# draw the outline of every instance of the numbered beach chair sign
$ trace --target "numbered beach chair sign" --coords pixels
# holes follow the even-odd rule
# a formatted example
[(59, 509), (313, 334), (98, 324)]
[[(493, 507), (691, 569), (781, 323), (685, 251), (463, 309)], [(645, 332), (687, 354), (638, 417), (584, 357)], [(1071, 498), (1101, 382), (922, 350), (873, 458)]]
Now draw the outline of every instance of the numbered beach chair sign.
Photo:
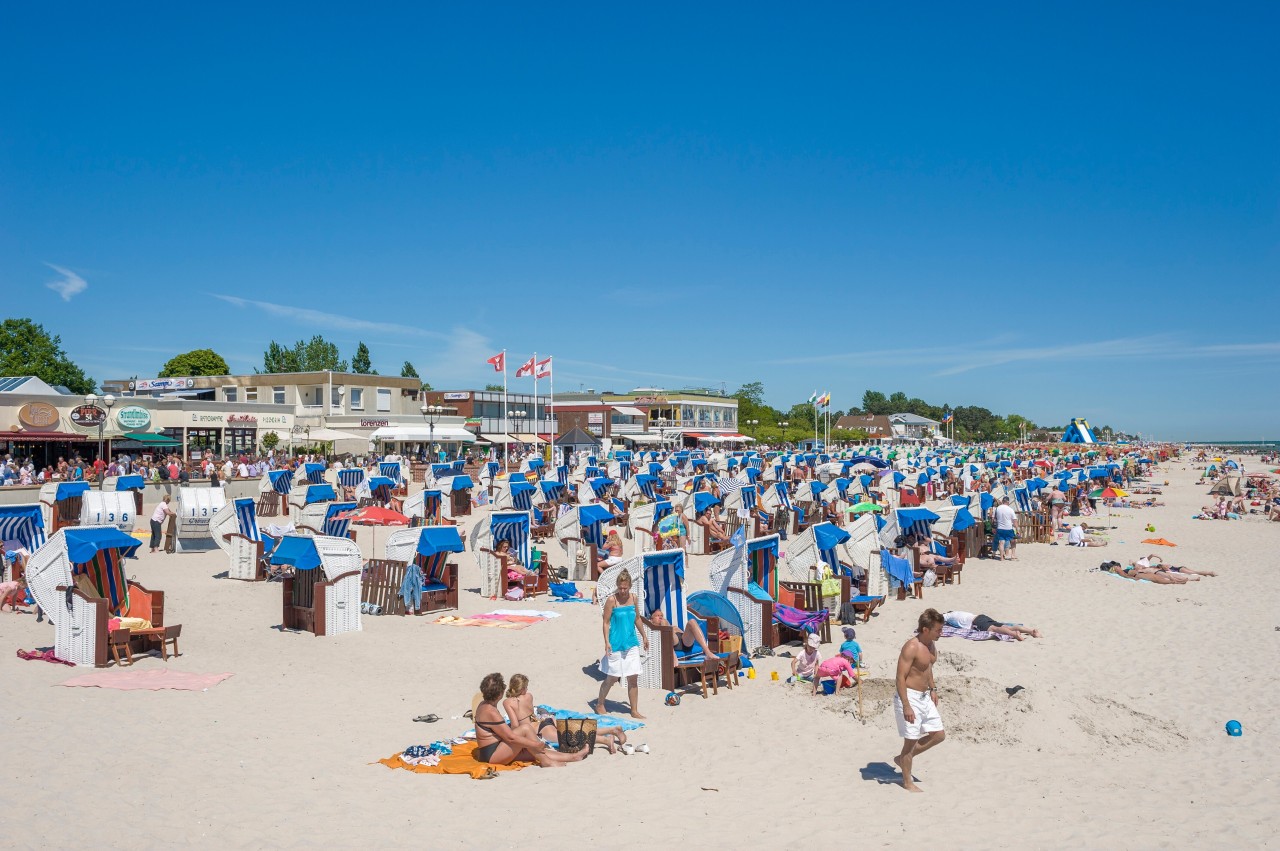
[(83, 496), (81, 524), (87, 526), (113, 526), (130, 535), (135, 530), (137, 519), (136, 506), (133, 494), (129, 491), (88, 491)]

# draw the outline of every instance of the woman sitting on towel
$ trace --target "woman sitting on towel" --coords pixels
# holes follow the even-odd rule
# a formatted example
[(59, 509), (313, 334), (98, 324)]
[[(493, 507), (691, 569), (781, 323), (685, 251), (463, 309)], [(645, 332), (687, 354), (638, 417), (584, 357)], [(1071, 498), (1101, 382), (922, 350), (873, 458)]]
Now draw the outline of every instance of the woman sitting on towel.
[(507, 724), (497, 704), (504, 694), (505, 684), (501, 673), (491, 673), (482, 680), (480, 690), (483, 700), (477, 707), (474, 714), (477, 747), (474, 754), (478, 761), (499, 765), (507, 765), (514, 761), (533, 761), (544, 767), (557, 767), (585, 758), (588, 753), (585, 749), (574, 754), (562, 754), (552, 749), (528, 726), (513, 727)]
[[(503, 705), (511, 727), (529, 729), (541, 740), (554, 743), (558, 738), (554, 715), (539, 714), (535, 707), (534, 699), (528, 690), (528, 676), (518, 673), (512, 676)], [(616, 753), (618, 748), (626, 743), (625, 731), (619, 726), (597, 726), (596, 744), (605, 745), (610, 753)]]

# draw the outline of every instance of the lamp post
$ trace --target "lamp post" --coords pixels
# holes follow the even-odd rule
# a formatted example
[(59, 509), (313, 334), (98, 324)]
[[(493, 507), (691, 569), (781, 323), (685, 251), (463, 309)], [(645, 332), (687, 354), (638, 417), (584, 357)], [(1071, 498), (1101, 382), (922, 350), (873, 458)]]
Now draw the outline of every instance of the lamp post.
[(114, 396), (110, 394), (106, 394), (100, 398), (93, 393), (89, 393), (84, 397), (86, 405), (95, 406), (100, 400), (106, 409), (104, 416), (98, 424), (98, 451), (97, 458), (103, 461), (105, 470), (105, 459), (103, 458), (104, 440), (104, 430), (106, 421), (115, 402)]
[(789, 421), (783, 421), (778, 424), (782, 430), (782, 434), (784, 446), (787, 442), (786, 430), (789, 425)]
[(425, 403), (420, 408), (421, 413), (429, 425), (429, 444), (428, 453), (434, 452), (434, 428), (440, 417), (444, 414), (447, 409), (443, 406), (435, 405), (429, 405)]
[[(516, 430), (519, 434), (525, 420), (528, 416), (528, 412), (521, 410), (510, 410), (507, 412), (508, 420), (516, 420)], [(507, 452), (504, 444), (504, 466), (507, 460)], [(509, 438), (510, 434), (504, 437)]]
[(744, 421), (744, 425), (750, 426), (751, 436), (756, 438), (756, 427), (759, 423), (759, 419), (749, 419)]

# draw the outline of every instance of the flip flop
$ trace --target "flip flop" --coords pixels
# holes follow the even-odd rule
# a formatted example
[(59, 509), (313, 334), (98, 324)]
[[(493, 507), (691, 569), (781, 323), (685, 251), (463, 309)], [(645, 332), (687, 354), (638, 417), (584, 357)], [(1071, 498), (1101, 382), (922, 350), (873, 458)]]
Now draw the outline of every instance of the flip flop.
[(439, 716), (435, 714), (429, 714), (427, 715), (419, 716), (414, 718), (413, 721), (418, 722), (434, 723), (440, 720)]
[(473, 714), (472, 710), (467, 710), (462, 717), (466, 719), (473, 719)]
[(650, 753), (650, 747), (646, 744), (641, 744), (635, 748), (635, 752), (639, 753), (648, 754)]
[(490, 767), (491, 768), (487, 768), (485, 774), (475, 779), (485, 780), (494, 779), (499, 775), (496, 770)]

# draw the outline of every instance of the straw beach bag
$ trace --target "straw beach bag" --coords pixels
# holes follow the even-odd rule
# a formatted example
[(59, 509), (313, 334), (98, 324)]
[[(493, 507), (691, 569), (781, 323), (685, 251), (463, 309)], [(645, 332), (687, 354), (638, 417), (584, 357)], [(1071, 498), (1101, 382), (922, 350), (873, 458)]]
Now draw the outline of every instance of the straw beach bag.
[(585, 747), (589, 754), (594, 749), (597, 730), (597, 721), (593, 719), (585, 719), (570, 718), (556, 720), (556, 727), (559, 751), (568, 754), (576, 753)]

